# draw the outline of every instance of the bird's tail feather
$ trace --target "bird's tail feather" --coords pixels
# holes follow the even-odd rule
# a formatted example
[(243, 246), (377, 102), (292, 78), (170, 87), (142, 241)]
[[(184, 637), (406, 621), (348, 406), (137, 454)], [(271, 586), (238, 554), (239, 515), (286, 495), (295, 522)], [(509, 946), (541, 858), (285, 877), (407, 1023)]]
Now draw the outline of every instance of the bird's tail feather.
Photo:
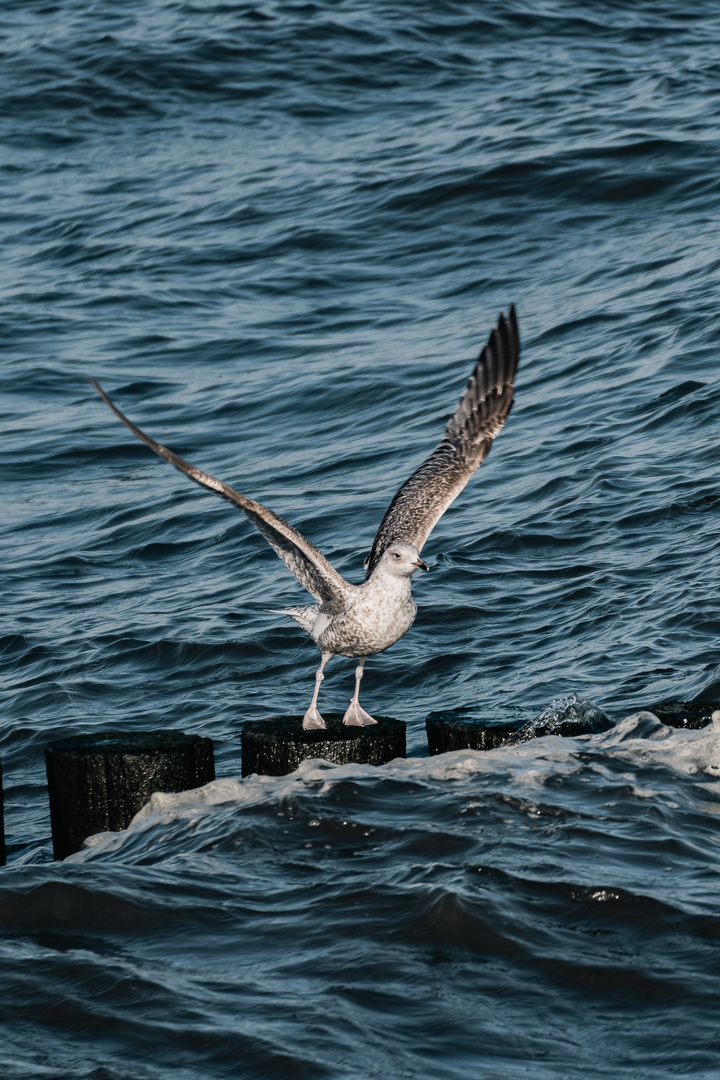
[(308, 605), (310, 606), (293, 607), (282, 609), (265, 609), (266, 611), (277, 614), (288, 616), (297, 622), (307, 633), (311, 634), (320, 608), (316, 605)]

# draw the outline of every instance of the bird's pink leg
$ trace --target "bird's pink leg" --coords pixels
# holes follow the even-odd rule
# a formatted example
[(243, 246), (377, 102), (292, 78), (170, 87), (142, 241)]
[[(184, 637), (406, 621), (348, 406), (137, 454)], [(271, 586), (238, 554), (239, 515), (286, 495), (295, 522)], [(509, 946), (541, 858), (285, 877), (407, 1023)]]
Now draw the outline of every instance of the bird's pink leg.
[(317, 708), (317, 701), (321, 684), (324, 679), (323, 669), (333, 654), (331, 653), (322, 653), (321, 665), (316, 674), (314, 691), (311, 703), (303, 718), (303, 727), (305, 730), (320, 729), (326, 729), (326, 724), (319, 712)]
[(366, 657), (360, 660), (355, 672), (355, 690), (348, 709), (343, 719), (343, 724), (351, 726), (369, 726), (377, 723), (377, 721), (359, 706), (359, 689), (361, 680), (363, 676), (363, 670)]

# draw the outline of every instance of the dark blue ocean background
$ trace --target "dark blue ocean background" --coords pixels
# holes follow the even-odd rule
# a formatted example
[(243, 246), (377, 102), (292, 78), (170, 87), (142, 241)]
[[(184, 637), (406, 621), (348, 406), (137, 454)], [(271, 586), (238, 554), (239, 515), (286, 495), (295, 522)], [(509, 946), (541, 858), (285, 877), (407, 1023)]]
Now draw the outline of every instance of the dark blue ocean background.
[[(4, 0), (0, 14), (2, 364), (2, 758), (9, 865), (0, 872), (0, 1077), (4, 1080), (207, 1080), (218, 1078), (501, 1080), (718, 1078), (720, 1070), (720, 726), (678, 731), (638, 712), (663, 699), (720, 698), (720, 10), (715, 2), (494, 0), (485, 3), (126, 0)], [(115, 420), (87, 382), (95, 376), (135, 421), (190, 460), (284, 515), (355, 582), (391, 494), (437, 442), (498, 312), (516, 303), (523, 345), (513, 413), (487, 461), (425, 546), (432, 571), (414, 582), (420, 615), (405, 639), (366, 665), (364, 707), (407, 721), (409, 758), (378, 768), (309, 762), (288, 778), (239, 777), (242, 722), (306, 709), (319, 653), (295, 624), (267, 611), (306, 597), (247, 519), (158, 460)], [(64, 863), (53, 863), (43, 753), (49, 740), (85, 732), (160, 726), (212, 737), (219, 780), (199, 792), (157, 798), (127, 832), (104, 836)], [(427, 757), (424, 717), (439, 709), (540, 710), (574, 694), (605, 709), (618, 725), (601, 736), (537, 738), (519, 747)], [(332, 661), (320, 705), (338, 712), (352, 693), (352, 661)]]

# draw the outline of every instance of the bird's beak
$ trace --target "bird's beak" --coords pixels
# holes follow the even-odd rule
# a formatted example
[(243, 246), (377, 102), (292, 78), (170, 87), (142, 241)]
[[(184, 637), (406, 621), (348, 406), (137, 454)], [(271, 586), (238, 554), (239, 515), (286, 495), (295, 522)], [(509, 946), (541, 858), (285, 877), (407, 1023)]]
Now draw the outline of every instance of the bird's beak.
[(416, 566), (417, 568), (422, 569), (428, 571), (429, 567), (427, 563), (422, 559), (418, 558), (418, 559), (414, 561), (412, 565)]

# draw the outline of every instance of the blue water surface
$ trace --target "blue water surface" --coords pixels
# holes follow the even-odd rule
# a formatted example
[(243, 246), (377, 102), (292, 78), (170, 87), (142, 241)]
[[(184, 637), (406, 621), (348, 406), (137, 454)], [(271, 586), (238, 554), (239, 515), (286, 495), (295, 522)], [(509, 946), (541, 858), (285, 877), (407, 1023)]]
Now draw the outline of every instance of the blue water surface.
[[(545, 1080), (556, 1078), (716, 1078), (720, 1072), (720, 847), (718, 840), (720, 732), (671, 730), (641, 711), (663, 699), (720, 698), (718, 541), (720, 537), (720, 13), (714, 4), (547, 0), (468, 2), (184, 2), (180, 0), (5, 0), (0, 25), (2, 363), (2, 759), (8, 863), (0, 877), (0, 1077), (129, 1080), (290, 1077)], [(392, 494), (436, 443), (499, 311), (516, 303), (523, 346), (513, 411), (488, 460), (437, 527), (423, 552), (432, 570), (414, 583), (419, 617), (405, 638), (366, 666), (364, 707), (407, 721), (409, 760), (377, 768), (306, 763), (293, 777), (239, 779), (241, 723), (307, 708), (318, 652), (296, 625), (269, 611), (307, 598), (247, 519), (158, 460), (113, 418), (87, 382), (94, 376), (150, 434), (295, 524), (353, 582)], [(49, 740), (83, 732), (168, 727), (212, 737), (219, 780), (203, 792), (157, 799), (140, 822), (58, 864), (52, 858), (43, 751)], [(619, 725), (601, 736), (537, 739), (519, 747), (427, 758), (425, 715), (450, 708), (542, 708), (573, 693), (598, 703)], [(332, 661), (320, 705), (338, 712), (352, 693), (352, 661)]]

